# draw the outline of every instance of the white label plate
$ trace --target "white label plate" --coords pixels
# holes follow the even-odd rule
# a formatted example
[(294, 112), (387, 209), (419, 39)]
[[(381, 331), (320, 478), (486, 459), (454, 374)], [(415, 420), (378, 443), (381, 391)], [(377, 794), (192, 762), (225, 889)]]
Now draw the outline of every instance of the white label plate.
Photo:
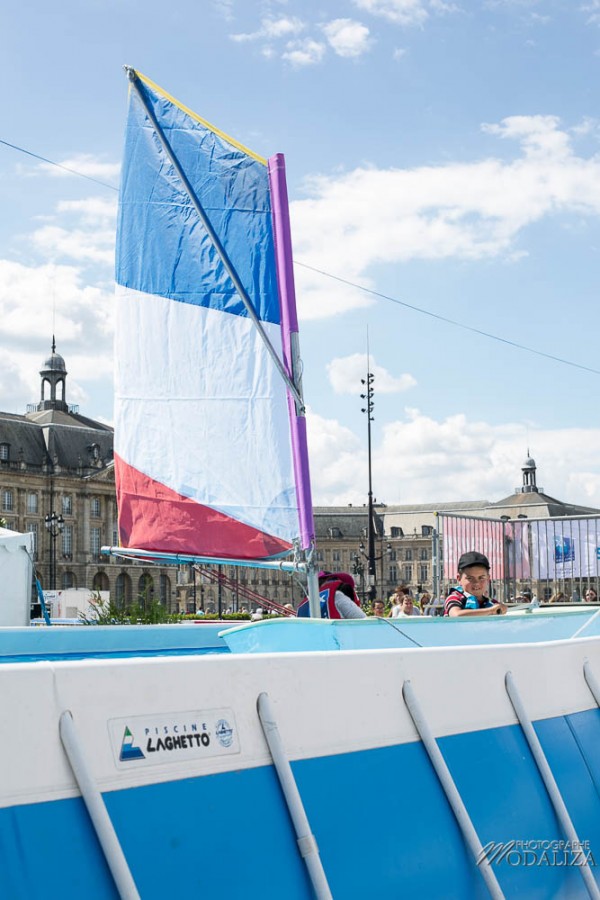
[(187, 762), (196, 759), (240, 753), (238, 734), (233, 711), (227, 708), (200, 710), (113, 719), (108, 721), (109, 734), (115, 762), (119, 769), (129, 769), (134, 767)]

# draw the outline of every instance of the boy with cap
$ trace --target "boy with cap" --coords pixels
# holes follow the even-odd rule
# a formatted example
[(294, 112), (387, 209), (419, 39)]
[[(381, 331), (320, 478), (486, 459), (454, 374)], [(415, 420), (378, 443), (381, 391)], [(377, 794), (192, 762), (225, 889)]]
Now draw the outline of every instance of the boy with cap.
[(503, 604), (491, 600), (485, 593), (489, 584), (489, 573), (490, 565), (486, 556), (476, 551), (469, 551), (461, 555), (458, 564), (457, 585), (446, 599), (444, 609), (444, 616), (452, 617), (459, 616), (486, 616), (506, 613), (507, 607)]

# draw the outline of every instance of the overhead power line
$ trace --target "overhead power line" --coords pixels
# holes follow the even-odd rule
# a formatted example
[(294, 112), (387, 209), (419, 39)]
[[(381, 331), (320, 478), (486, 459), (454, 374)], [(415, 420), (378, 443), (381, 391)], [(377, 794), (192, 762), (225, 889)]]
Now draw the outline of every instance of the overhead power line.
[(595, 369), (584, 365), (528, 346), (520, 343), (468, 325), (399, 299), (377, 291), (304, 263), (294, 260), (295, 264), (321, 275), (379, 298), (459, 328), (502, 343), (517, 349), (595, 374), (600, 375), (600, 370)]
[(102, 186), (113, 190), (118, 191), (118, 187), (102, 181), (76, 170), (51, 160), (8, 142), (0, 139), (0, 144), (4, 145), (50, 165), (54, 166), (65, 171), (91, 181)]
[[(504, 344), (523, 351), (575, 368), (600, 376), (600, 370), (560, 357), (474, 327), (391, 296), (304, 263), (294, 259), (296, 265), (376, 297), (453, 326)], [(104, 182), (71, 168), (34, 153), (16, 145), (0, 139), (1, 144), (77, 176), (91, 181), (99, 185), (115, 191), (120, 190), (114, 185)]]

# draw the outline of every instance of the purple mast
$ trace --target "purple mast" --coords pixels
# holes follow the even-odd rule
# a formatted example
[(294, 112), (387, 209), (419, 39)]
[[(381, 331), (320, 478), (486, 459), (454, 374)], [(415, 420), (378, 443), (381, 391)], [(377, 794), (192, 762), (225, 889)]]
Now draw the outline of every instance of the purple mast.
[[(299, 368), (299, 339), (292, 257), (290, 223), (284, 158), (282, 154), (277, 154), (268, 160), (268, 171), (271, 195), (277, 278), (281, 304), (281, 321), (284, 361), (288, 374), (302, 396)], [(304, 551), (312, 546), (315, 537), (307, 448), (306, 421), (303, 408), (299, 408), (288, 390), (288, 404), (290, 415), (292, 448), (299, 518), (301, 545)]]

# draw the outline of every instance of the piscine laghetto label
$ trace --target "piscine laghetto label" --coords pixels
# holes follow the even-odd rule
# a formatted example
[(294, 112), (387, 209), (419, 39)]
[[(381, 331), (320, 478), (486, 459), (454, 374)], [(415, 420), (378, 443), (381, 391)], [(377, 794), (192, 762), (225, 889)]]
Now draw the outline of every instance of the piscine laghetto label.
[(226, 708), (206, 710), (200, 710), (112, 719), (108, 721), (109, 734), (116, 765), (123, 769), (170, 763), (183, 763), (195, 759), (240, 753), (239, 740), (233, 710)]

